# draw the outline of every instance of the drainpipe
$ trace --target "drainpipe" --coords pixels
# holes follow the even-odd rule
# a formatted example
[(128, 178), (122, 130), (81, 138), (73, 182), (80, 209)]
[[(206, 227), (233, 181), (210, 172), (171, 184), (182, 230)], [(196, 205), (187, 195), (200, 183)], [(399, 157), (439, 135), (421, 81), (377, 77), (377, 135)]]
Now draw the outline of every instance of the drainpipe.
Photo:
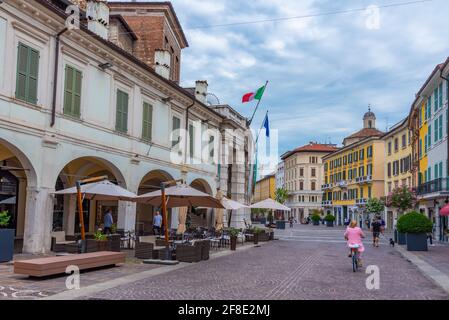
[(51, 122), (50, 126), (52, 127), (55, 125), (56, 109), (56, 105), (57, 85), (58, 73), (59, 57), (60, 39), (61, 35), (65, 33), (68, 29), (69, 28), (65, 28), (59, 32), (56, 36), (55, 38), (56, 42), (55, 51), (55, 60), (54, 64), (55, 68), (54, 70), (53, 87), (53, 94), (52, 107)]
[(195, 100), (193, 100), (192, 104), (187, 107), (186, 112), (185, 127), (186, 133), (185, 146), (185, 155), (184, 160), (185, 160), (184, 164), (188, 163), (187, 162), (187, 156), (188, 138), (187, 140), (189, 129), (189, 111), (195, 104)]

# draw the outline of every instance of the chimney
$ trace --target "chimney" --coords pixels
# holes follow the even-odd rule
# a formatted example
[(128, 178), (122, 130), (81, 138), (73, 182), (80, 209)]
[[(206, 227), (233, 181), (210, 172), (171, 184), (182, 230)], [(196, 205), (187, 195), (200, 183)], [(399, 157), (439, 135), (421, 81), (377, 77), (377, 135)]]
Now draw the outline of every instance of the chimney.
[(104, 39), (108, 40), (109, 26), (109, 8), (105, 0), (87, 0), (86, 13), (87, 18), (88, 22), (88, 29), (98, 35)]
[(199, 101), (205, 104), (207, 103), (207, 99), (208, 85), (207, 81), (203, 81), (199, 80), (197, 82), (196, 80), (195, 94), (195, 98)]
[(155, 52), (155, 69), (156, 73), (167, 79), (171, 78), (170, 77), (171, 57), (171, 55), (169, 51), (160, 49), (156, 49)]

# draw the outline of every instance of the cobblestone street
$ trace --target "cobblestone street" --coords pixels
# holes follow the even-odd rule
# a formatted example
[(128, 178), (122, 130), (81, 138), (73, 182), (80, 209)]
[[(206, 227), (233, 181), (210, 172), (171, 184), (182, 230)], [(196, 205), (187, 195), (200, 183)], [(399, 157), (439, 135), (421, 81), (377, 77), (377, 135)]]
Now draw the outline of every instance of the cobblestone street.
[(277, 299), (387, 299), (449, 299), (445, 292), (428, 279), (411, 263), (404, 259), (396, 249), (389, 246), (386, 239), (382, 240), (380, 248), (374, 248), (370, 245), (371, 235), (365, 241), (366, 250), (364, 266), (375, 265), (380, 268), (380, 290), (368, 290), (365, 284), (368, 276), (364, 268), (357, 273), (353, 273), (343, 238), (343, 229), (311, 226), (295, 226), (295, 228), (275, 232), (278, 240), (262, 244), (259, 248), (248, 245), (234, 253), (224, 252), (208, 261), (194, 264), (183, 264), (173, 267), (150, 266), (132, 262), (118, 268), (96, 270), (81, 274), (81, 289), (71, 298), (71, 292), (65, 292), (65, 277), (58, 277), (40, 280), (27, 279), (7, 272), (4, 265), (0, 276), (1, 282), (0, 299), (36, 299), (46, 297), (61, 299), (105, 299), (109, 300), (126, 299), (152, 300), (189, 299), (228, 299), (233, 300), (250, 299), (254, 300)]
[(371, 240), (370, 235), (366, 240), (365, 266), (376, 265), (380, 267), (380, 290), (368, 290), (365, 285), (367, 276), (363, 270), (354, 275), (342, 237), (343, 229), (307, 226), (298, 226), (292, 231), (288, 230), (277, 233), (279, 240), (225, 257), (219, 258), (203, 263), (191, 265), (175, 271), (93, 294), (82, 299), (250, 299), (414, 299), (448, 299), (446, 293), (424, 277), (412, 264), (407, 261), (393, 248), (389, 247), (384, 239), (380, 248), (373, 248), (368, 244)]

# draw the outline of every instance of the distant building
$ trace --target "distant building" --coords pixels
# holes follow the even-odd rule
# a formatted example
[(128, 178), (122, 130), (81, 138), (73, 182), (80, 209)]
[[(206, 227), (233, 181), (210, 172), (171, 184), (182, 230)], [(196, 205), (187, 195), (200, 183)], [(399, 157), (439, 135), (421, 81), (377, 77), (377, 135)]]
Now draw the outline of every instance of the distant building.
[[(412, 176), (412, 151), (411, 132), (408, 126), (408, 117), (391, 128), (382, 138), (385, 142), (385, 152), (386, 156), (385, 161), (385, 195), (389, 194), (396, 188), (404, 186), (411, 188), (413, 187)], [(386, 208), (386, 225), (387, 229), (392, 229), (394, 218), (399, 218), (397, 208)]]
[(285, 165), (284, 161), (282, 161), (278, 163), (276, 172), (275, 176), (276, 182), (276, 189), (285, 188), (285, 182), (284, 165)]
[(322, 196), (321, 186), (324, 180), (323, 157), (338, 150), (335, 145), (321, 144), (311, 142), (311, 143), (288, 152), (281, 156), (284, 163), (285, 186), (289, 193), (289, 198), (286, 205), (292, 209), (291, 215), (295, 219), (300, 222), (308, 216), (309, 216), (312, 210), (321, 208)]
[(275, 175), (274, 173), (261, 178), (259, 181), (256, 182), (254, 194), (252, 202), (255, 203), (271, 198), (271, 199), (275, 199), (276, 186)]
[(380, 198), (384, 196), (384, 185), (385, 141), (381, 139), (384, 133), (376, 129), (376, 115), (370, 110), (363, 116), (363, 129), (345, 138), (343, 143), (344, 147), (335, 152), (324, 157), (324, 169), (325, 173), (324, 184), (322, 187), (323, 195), (323, 206), (327, 212), (335, 215), (336, 219), (337, 225), (342, 225), (347, 218), (357, 220), (360, 226), (364, 226), (363, 221), (372, 218), (366, 211), (365, 207), (368, 199), (373, 198)]
[(413, 161), (414, 184), (417, 190), (419, 201), (419, 210), (433, 221), (436, 226), (436, 238), (441, 241), (449, 241), (445, 232), (448, 228), (448, 217), (439, 216), (440, 210), (449, 203), (449, 177), (448, 154), (449, 141), (448, 136), (448, 81), (442, 78), (447, 78), (449, 73), (449, 57), (445, 63), (437, 65), (417, 94), (410, 113), (409, 125), (412, 131)]

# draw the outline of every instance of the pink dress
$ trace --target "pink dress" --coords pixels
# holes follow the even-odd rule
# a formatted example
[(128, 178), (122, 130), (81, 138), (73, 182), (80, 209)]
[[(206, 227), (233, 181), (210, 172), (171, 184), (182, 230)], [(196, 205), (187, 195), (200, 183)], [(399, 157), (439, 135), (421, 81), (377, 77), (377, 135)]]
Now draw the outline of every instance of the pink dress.
[(362, 230), (358, 227), (353, 228), (347, 227), (346, 231), (344, 235), (348, 238), (347, 244), (349, 248), (350, 245), (360, 245), (358, 252), (364, 252), (365, 249), (362, 242), (362, 238), (364, 235)]

